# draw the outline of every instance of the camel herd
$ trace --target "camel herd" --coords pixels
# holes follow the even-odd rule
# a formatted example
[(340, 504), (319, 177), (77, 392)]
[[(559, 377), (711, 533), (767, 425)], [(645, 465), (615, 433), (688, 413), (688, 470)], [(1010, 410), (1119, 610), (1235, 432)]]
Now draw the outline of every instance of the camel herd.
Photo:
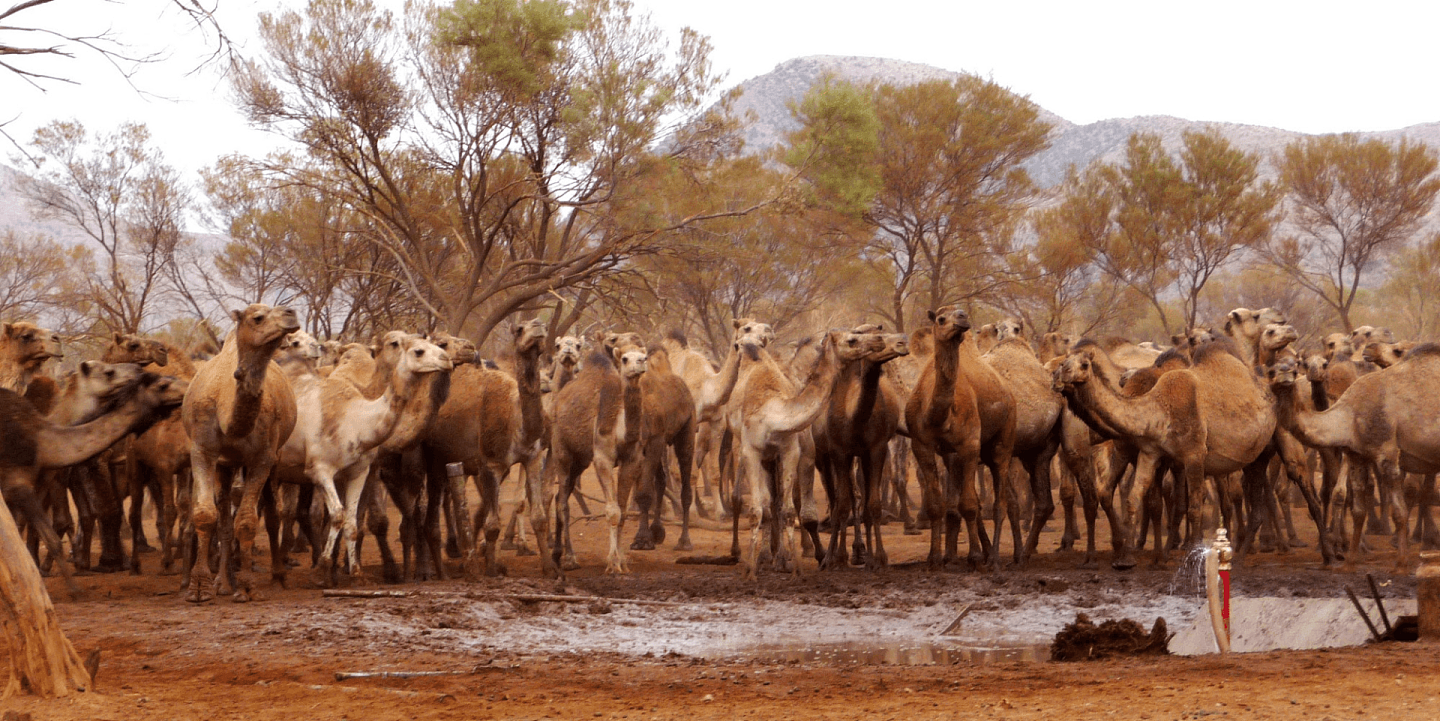
[[(1304, 498), (1324, 562), (1353, 564), (1365, 551), (1365, 526), (1392, 525), (1399, 567), (1410, 563), (1412, 513), (1417, 541), (1433, 545), (1438, 535), (1430, 514), (1440, 462), (1440, 419), (1422, 398), (1440, 389), (1440, 345), (1396, 342), (1387, 330), (1368, 327), (1328, 336), (1316, 355), (1296, 351), (1297, 333), (1278, 309), (1234, 309), (1220, 325), (1174, 337), (1170, 347), (1050, 333), (1034, 338), (1013, 318), (976, 328), (960, 306), (941, 307), (910, 336), (871, 325), (821, 331), (782, 348), (768, 323), (737, 318), (727, 356), (718, 363), (691, 348), (678, 331), (652, 342), (631, 331), (550, 338), (542, 320), (515, 321), (508, 353), (482, 361), (473, 343), (445, 333), (386, 332), (373, 345), (318, 341), (302, 330), (293, 311), (256, 304), (232, 314), (233, 328), (217, 355), (202, 361), (153, 339), (117, 333), (103, 356), (56, 380), (45, 374), (46, 361), (62, 356), (58, 335), (23, 321), (0, 326), (0, 491), (28, 534), (36, 561), (70, 579), (72, 567), (141, 573), (144, 498), (152, 500), (163, 573), (180, 571), (187, 601), (255, 596), (249, 562), (262, 516), (269, 539), (271, 580), (284, 584), (292, 553), (310, 547), (313, 581), (326, 586), (361, 577), (362, 526), (378, 543), (386, 582), (447, 577), (446, 556), (458, 557), (464, 573), (502, 574), (501, 549), (529, 552), (528, 526), (548, 577), (579, 568), (570, 538), (571, 509), (586, 469), (600, 482), (607, 532), (605, 573), (628, 573), (628, 554), (665, 542), (667, 502), (680, 528), (675, 549), (689, 551), (691, 512), (731, 520), (731, 561), (753, 580), (764, 566), (799, 574), (810, 555), (822, 570), (889, 565), (883, 534), (887, 520), (905, 520), (907, 533), (929, 532), (929, 569), (961, 562), (959, 536), (965, 530), (968, 566), (998, 568), (1007, 520), (1015, 565), (1039, 552), (1040, 533), (1055, 513), (1055, 489), (1064, 507), (1063, 549), (1080, 540), (1077, 501), (1086, 526), (1084, 564), (1095, 564), (1097, 513), (1107, 515), (1114, 568), (1131, 568), (1152, 533), (1155, 562), (1200, 540), (1207, 523), (1229, 526), (1240, 558), (1257, 545), (1299, 545), (1290, 511), (1292, 492)], [(503, 542), (500, 485), (514, 475), (524, 490)], [(401, 560), (389, 548), (387, 498), (400, 515)], [(921, 492), (916, 521), (909, 518), (911, 470)], [(126, 499), (131, 538), (128, 557), (120, 538)], [(639, 526), (627, 543), (624, 526), (633, 509)], [(480, 501), (472, 517), (466, 498), (472, 481)], [(826, 497), (823, 516), (814, 491), (817, 475)], [(102, 556), (89, 561), (97, 524)]]

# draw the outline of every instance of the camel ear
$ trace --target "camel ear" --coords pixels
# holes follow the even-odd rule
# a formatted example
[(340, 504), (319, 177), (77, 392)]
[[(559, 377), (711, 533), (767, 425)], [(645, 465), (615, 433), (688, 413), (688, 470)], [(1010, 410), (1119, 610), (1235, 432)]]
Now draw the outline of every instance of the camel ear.
[(13, 325), (10, 323), (5, 323), (2, 325), (0, 325), (0, 336), (7, 337), (11, 337), (13, 332)]
[(934, 322), (936, 318), (936, 314), (934, 310), (927, 310), (927, 318), (930, 322)]
[(519, 338), (526, 330), (526, 324), (518, 324), (513, 327), (513, 334), (515, 338)]
[(372, 358), (377, 356), (379, 352), (379, 346), (375, 345), (371, 345), (366, 347), (369, 353)]
[(118, 345), (124, 343), (123, 335), (119, 332), (113, 332), (113, 338), (114, 342)]
[(82, 376), (89, 377), (95, 368), (95, 361), (90, 361), (88, 360), (81, 363), (79, 367), (79, 371)]
[(233, 321), (238, 324), (241, 320), (243, 314), (242, 310), (232, 310), (230, 314)]
[(732, 320), (732, 324), (733, 328), (738, 330), (742, 324), (739, 318)]

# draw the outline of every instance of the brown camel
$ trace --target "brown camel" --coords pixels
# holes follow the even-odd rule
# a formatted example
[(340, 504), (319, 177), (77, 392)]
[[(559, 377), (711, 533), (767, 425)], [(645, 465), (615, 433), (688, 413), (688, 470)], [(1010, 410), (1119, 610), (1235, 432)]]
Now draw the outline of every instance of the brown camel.
[[(1403, 499), (1402, 473), (1433, 474), (1440, 470), (1440, 427), (1429, 408), (1413, 399), (1432, 397), (1440, 387), (1440, 344), (1421, 344), (1410, 351), (1402, 362), (1382, 371), (1361, 376), (1343, 396), (1323, 412), (1309, 412), (1294, 401), (1296, 373), (1294, 365), (1282, 361), (1270, 374), (1271, 385), (1277, 395), (1280, 423), (1300, 441), (1312, 447), (1338, 448), (1344, 451), (1352, 464), (1370, 468), (1379, 480), (1382, 503), (1388, 505), (1396, 534), (1397, 568), (1409, 568), (1408, 512)], [(1353, 487), (1358, 482), (1368, 486), (1369, 473), (1350, 474), (1353, 525), (1345, 565), (1351, 569), (1358, 557), (1367, 508), (1353, 499), (1369, 497), (1371, 489)]]
[(24, 396), (31, 380), (44, 362), (50, 359), (63, 357), (58, 334), (28, 322), (0, 323), (0, 387)]
[[(1054, 512), (1051, 481), (1051, 463), (1059, 448), (1060, 438), (1058, 425), (1061, 412), (1065, 405), (1064, 398), (1052, 388), (1051, 374), (1039, 361), (1020, 333), (1021, 327), (1017, 321), (1003, 321), (1000, 329), (1001, 341), (981, 358), (1006, 382), (1014, 399), (1015, 413), (1014, 457), (1020, 461), (1029, 477), (1034, 508), (1028, 539), (1022, 544), (1016, 518), (1011, 519), (1015, 564), (1021, 564), (1036, 551), (1041, 531)], [(1009, 478), (1000, 480), (1004, 485), (1010, 482)]]
[(1260, 354), (1260, 342), (1261, 336), (1266, 327), (1272, 324), (1283, 325), (1288, 322), (1285, 314), (1277, 309), (1267, 307), (1256, 310), (1245, 308), (1236, 308), (1228, 313), (1222, 329), (1223, 334), (1233, 340), (1239, 350), (1241, 359), (1250, 367), (1254, 367)]
[[(958, 536), (962, 519), (968, 529), (970, 565), (999, 564), (998, 537), (994, 548), (980, 524), (980, 510), (976, 484), (979, 463), (985, 462), (997, 482), (1008, 477), (1015, 439), (1016, 418), (1014, 397), (1002, 379), (981, 360), (974, 343), (965, 339), (971, 326), (967, 313), (954, 305), (927, 312), (933, 329), (935, 351), (931, 362), (924, 368), (904, 411), (921, 483), (925, 514), (930, 523), (931, 543), (927, 562), (931, 570), (938, 570), (958, 556)], [(1006, 494), (997, 492), (996, 523), (1005, 516)], [(936, 465), (937, 457), (945, 460), (948, 485), (943, 485)], [(943, 555), (940, 543), (943, 528), (946, 546)]]
[[(794, 573), (801, 573), (801, 560), (794, 527), (804, 511), (790, 504), (795, 494), (802, 451), (799, 436), (827, 406), (840, 375), (864, 355), (884, 350), (885, 344), (881, 336), (831, 330), (820, 341), (819, 358), (803, 387), (797, 389), (775, 362), (754, 343), (744, 344), (748, 359), (733, 393), (729, 421), (731, 429), (738, 429), (736, 452), (750, 491), (744, 511), (751, 523), (750, 550), (742, 565), (745, 579), (758, 579), (759, 548), (764, 510), (771, 509), (773, 521), (784, 535), (786, 552)], [(775, 562), (783, 567), (787, 560), (777, 552)]]
[(1062, 358), (1066, 356), (1075, 340), (1072, 336), (1057, 332), (1047, 332), (1042, 337), (1039, 346), (1036, 350), (1037, 360), (1044, 364), (1055, 358)]
[[(420, 338), (405, 338), (400, 346), (387, 386), (376, 399), (367, 399), (360, 389), (341, 377), (321, 378), (312, 371), (299, 373), (293, 379), (298, 416), (294, 429), (280, 452), (282, 465), (303, 465), (305, 475), (319, 488), (331, 523), (320, 558), (317, 579), (322, 583), (332, 583), (332, 561), (342, 550), (336, 543), (343, 543), (345, 570), (356, 579), (361, 573), (356, 543), (360, 502), (377, 450), (401, 420), (421, 383), (422, 375), (451, 370), (452, 362), (441, 348)], [(314, 348), (313, 358), (319, 359), (319, 345), (307, 337)], [(338, 494), (341, 487), (346, 492), (343, 502)]]
[[(687, 336), (677, 330), (671, 330), (661, 342), (662, 347), (666, 350), (673, 372), (683, 379), (695, 403), (696, 427), (694, 449), (695, 468), (701, 477), (703, 494), (695, 497), (696, 505), (702, 514), (712, 517), (701, 498), (709, 498), (711, 508), (722, 508), (723, 504), (717, 494), (721, 492), (717, 484), (712, 484), (711, 467), (718, 468), (718, 459), (712, 463), (712, 450), (718, 453), (718, 442), (722, 427), (723, 410), (729, 400), (739, 376), (740, 356), (733, 343), (724, 365), (717, 371), (704, 356), (689, 348)], [(684, 522), (688, 525), (689, 506), (686, 506)]]
[[(1112, 433), (1129, 441), (1138, 449), (1135, 480), (1126, 509), (1127, 526), (1134, 529), (1138, 506), (1155, 480), (1163, 459), (1179, 468), (1178, 480), (1188, 493), (1187, 545), (1198, 542), (1206, 476), (1217, 477), (1244, 470), (1246, 487), (1253, 494), (1269, 486), (1264, 474), (1275, 426), (1275, 412), (1270, 398), (1227, 338), (1206, 343), (1195, 350), (1193, 368), (1165, 371), (1146, 394), (1130, 399), (1114, 391), (1119, 369), (1092, 346), (1078, 346), (1060, 367), (1055, 380), (1069, 398)], [(1156, 563), (1163, 563), (1166, 545), (1157, 542)], [(1238, 541), (1242, 551), (1257, 520)]]
[(628, 573), (624, 549), (620, 541), (623, 524), (623, 513), (640, 470), (637, 461), (643, 410), (640, 379), (646, 371), (646, 353), (641, 349), (620, 347), (608, 352), (600, 348), (591, 353), (576, 379), (559, 392), (555, 400), (555, 422), (551, 430), (550, 462), (561, 479), (555, 504), (555, 531), (552, 557), (560, 570), (578, 567), (566, 540), (569, 529), (569, 501), (580, 475), (593, 464), (605, 496), (609, 543), (605, 573)]
[[(888, 555), (884, 548), (881, 527), (881, 495), (884, 469), (888, 459), (890, 441), (898, 429), (901, 405), (894, 382), (884, 375), (885, 363), (909, 354), (907, 335), (902, 334), (882, 335), (883, 346), (862, 356), (859, 363), (848, 365), (840, 374), (826, 406), (810, 427), (815, 446), (815, 461), (829, 498), (832, 529), (828, 552), (824, 554), (820, 567), (842, 569), (848, 564), (845, 536), (851, 513), (858, 500), (859, 510), (855, 515), (855, 559), (874, 569), (888, 567)], [(855, 483), (853, 469), (857, 460), (861, 467), (861, 483)], [(862, 537), (860, 525), (863, 521), (866, 531)]]
[[(296, 425), (295, 394), (281, 371), (271, 372), (271, 358), (288, 334), (301, 328), (293, 310), (256, 304), (231, 314), (237, 328), (227, 338), (219, 354), (205, 364), (192, 381), (182, 409), (182, 421), (191, 440), (192, 483), (190, 521), (195, 530), (196, 546), (186, 549), (187, 601), (196, 602), (207, 600), (204, 563), (195, 571), (196, 548), (203, 558), (219, 523), (220, 571), (215, 578), (215, 593), (235, 588), (234, 601), (248, 601), (253, 587), (246, 576), (238, 589), (230, 561), (231, 514), (216, 507), (217, 492), (227, 499), (236, 471), (243, 471), (245, 480), (243, 496), (233, 518), (233, 534), (238, 541), (240, 558), (248, 561), (255, 540), (258, 497), (268, 484), (280, 450)], [(278, 566), (272, 562), (272, 579), (283, 584), (286, 569), (282, 559)]]
[[(522, 465), (531, 523), (539, 542), (547, 576), (558, 573), (548, 564), (548, 520), (545, 516), (541, 462), (546, 426), (541, 400), (539, 362), (545, 349), (546, 331), (544, 322), (537, 319), (515, 324), (513, 346), (516, 375), (470, 366), (459, 368), (453, 374), (450, 395), (423, 439), (423, 451), (430, 487), (435, 487), (446, 477), (446, 465), (461, 462), (465, 476), (474, 477), (481, 501), (472, 527), (462, 527), (461, 542), (467, 560), (473, 560), (478, 551), (471, 532), (483, 528), (485, 535), (485, 574), (494, 576), (505, 572), (497, 557), (500, 529), (499, 484), (516, 464)], [(464, 510), (462, 488), (451, 487), (458, 509)], [(464, 513), (456, 513), (458, 523), (464, 519)]]
[(692, 472), (696, 427), (696, 401), (685, 381), (673, 372), (668, 351), (662, 346), (649, 352), (646, 358), (646, 370), (639, 380), (641, 395), (640, 454), (640, 476), (634, 497), (641, 516), (630, 550), (654, 550), (655, 544), (664, 542), (665, 532), (661, 517), (661, 505), (665, 501), (667, 449), (673, 449), (679, 468), (682, 509), (681, 517), (682, 529), (675, 550), (694, 550), (689, 535), (689, 507), (693, 501)]
[(1382, 369), (1395, 365), (1403, 359), (1406, 353), (1414, 349), (1419, 344), (1413, 341), (1406, 341), (1397, 343), (1385, 342), (1371, 342), (1364, 346), (1363, 355), (1366, 361), (1373, 364)]
[(0, 433), (7, 441), (0, 445), (0, 486), (6, 501), (21, 509), (21, 514), (43, 537), (48, 550), (58, 563), (72, 595), (78, 592), (56, 536), (34, 492), (40, 471), (76, 465), (107, 449), (126, 434), (140, 431), (179, 404), (185, 391), (185, 382), (146, 373), (110, 393), (98, 409), (96, 417), (80, 425), (61, 426), (44, 419), (22, 396), (7, 389), (0, 389)]

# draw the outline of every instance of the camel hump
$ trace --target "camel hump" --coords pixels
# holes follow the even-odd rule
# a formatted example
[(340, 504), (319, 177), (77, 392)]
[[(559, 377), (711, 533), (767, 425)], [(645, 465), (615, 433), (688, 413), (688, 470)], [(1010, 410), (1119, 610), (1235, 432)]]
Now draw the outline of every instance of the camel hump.
[(1228, 354), (1243, 362), (1238, 346), (1228, 337), (1221, 336), (1213, 338), (1197, 347), (1193, 354), (1194, 365), (1198, 366), (1212, 361), (1216, 358)]
[(675, 342), (679, 347), (688, 349), (688, 338), (684, 331), (678, 328), (672, 327), (666, 333), (666, 338)]
[(1401, 361), (1402, 363), (1415, 361), (1421, 359), (1440, 357), (1440, 343), (1431, 342), (1427, 342), (1418, 345), (1406, 352)]

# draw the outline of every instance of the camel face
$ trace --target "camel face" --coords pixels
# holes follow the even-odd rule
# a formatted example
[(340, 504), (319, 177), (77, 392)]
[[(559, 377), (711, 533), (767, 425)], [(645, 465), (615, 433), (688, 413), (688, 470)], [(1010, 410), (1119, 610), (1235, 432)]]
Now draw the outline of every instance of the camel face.
[(427, 339), (446, 353), (454, 364), (461, 364), (472, 363), (479, 356), (474, 343), (466, 339), (455, 336), (445, 332), (435, 332)]
[(759, 348), (766, 348), (776, 337), (773, 329), (769, 324), (757, 322), (748, 318), (743, 318), (732, 321), (735, 331), (732, 340), (743, 343), (748, 342), (755, 344)]
[(1400, 362), (1411, 344), (1401, 344), (1378, 342), (1371, 342), (1364, 347), (1363, 354), (1365, 360), (1381, 368), (1388, 368)]
[(12, 347), (8, 355), (19, 363), (28, 367), (37, 367), (49, 358), (63, 358), (58, 334), (28, 322), (17, 322), (0, 325), (0, 344)]
[(876, 362), (886, 362), (898, 357), (910, 355), (908, 335), (901, 333), (895, 334), (884, 334), (880, 335), (884, 345), (882, 351), (870, 354), (869, 359)]
[(182, 403), (189, 386), (189, 381), (168, 376), (162, 376), (150, 373), (143, 373), (140, 382), (140, 388), (148, 403), (159, 409), (179, 408)]
[(279, 307), (273, 308), (264, 304), (257, 303), (249, 306), (242, 311), (232, 311), (232, 317), (237, 324), (236, 333), (246, 346), (268, 346), (281, 340), (284, 336), (301, 329), (296, 313), (288, 307)]
[(1283, 358), (1278, 361), (1266, 371), (1267, 379), (1272, 388), (1279, 387), (1290, 387), (1295, 384), (1298, 376), (1297, 368), (1289, 358)]
[(886, 346), (883, 337), (877, 334), (860, 334), (847, 331), (832, 330), (828, 334), (828, 339), (835, 349), (836, 357), (843, 362), (855, 361), (874, 353), (882, 352)]
[(163, 343), (132, 334), (126, 334), (115, 332), (113, 336), (113, 343), (112, 350), (116, 350), (123, 354), (125, 362), (143, 365), (151, 363), (161, 367), (167, 366), (168, 361), (168, 351)]
[(1054, 374), (1053, 379), (1053, 386), (1055, 390), (1062, 391), (1071, 386), (1088, 382), (1092, 375), (1092, 361), (1085, 352), (1073, 353), (1066, 357)]
[(997, 341), (1003, 341), (1012, 338), (1025, 338), (1024, 325), (1022, 320), (1014, 318), (1007, 318), (995, 324), (996, 337)]
[(103, 399), (110, 397), (120, 390), (133, 386), (143, 375), (139, 365), (131, 363), (113, 364), (96, 361), (85, 361), (80, 366), (76, 375), (80, 393), (88, 397)]
[[(538, 319), (533, 319), (516, 326), (514, 330), (514, 347), (517, 354), (523, 354), (539, 348), (543, 349), (546, 336), (546, 330), (544, 322)], [(636, 345), (643, 347), (643, 341), (639, 341), (639, 335), (634, 333), (616, 334), (610, 336), (621, 336), (627, 343), (632, 337)]]
[(1326, 379), (1326, 371), (1328, 366), (1328, 362), (1323, 355), (1310, 355), (1305, 360), (1305, 370), (1307, 379), (1313, 383), (1323, 383)]
[(647, 354), (644, 349), (632, 349), (626, 350), (617, 349), (615, 353), (618, 367), (622, 377), (628, 380), (638, 378), (646, 371), (646, 364)]
[(927, 316), (934, 326), (935, 337), (939, 340), (948, 341), (960, 337), (972, 327), (968, 314), (962, 309), (957, 306), (945, 306), (937, 310), (928, 312)]
[(323, 354), (323, 349), (320, 343), (308, 333), (302, 330), (298, 330), (286, 336), (276, 356), (277, 362), (282, 355), (299, 360), (318, 363)]
[(342, 345), (336, 340), (328, 340), (321, 343), (322, 353), (317, 365), (321, 366), (334, 365), (339, 361), (342, 351)]
[(1298, 333), (1292, 325), (1271, 324), (1266, 326), (1261, 335), (1261, 347), (1268, 351), (1277, 351), (1284, 348), (1298, 339)]
[(411, 338), (406, 341), (403, 351), (397, 364), (397, 369), (406, 370), (412, 373), (429, 373), (453, 370), (453, 363), (448, 354), (437, 345), (420, 338)]
[(1332, 360), (1336, 357), (1349, 357), (1353, 355), (1353, 348), (1348, 336), (1342, 333), (1333, 333), (1326, 336), (1324, 343), (1324, 356), (1327, 361)]
[(554, 359), (555, 364), (562, 366), (575, 366), (580, 362), (583, 346), (581, 340), (574, 336), (563, 336), (555, 340)]

